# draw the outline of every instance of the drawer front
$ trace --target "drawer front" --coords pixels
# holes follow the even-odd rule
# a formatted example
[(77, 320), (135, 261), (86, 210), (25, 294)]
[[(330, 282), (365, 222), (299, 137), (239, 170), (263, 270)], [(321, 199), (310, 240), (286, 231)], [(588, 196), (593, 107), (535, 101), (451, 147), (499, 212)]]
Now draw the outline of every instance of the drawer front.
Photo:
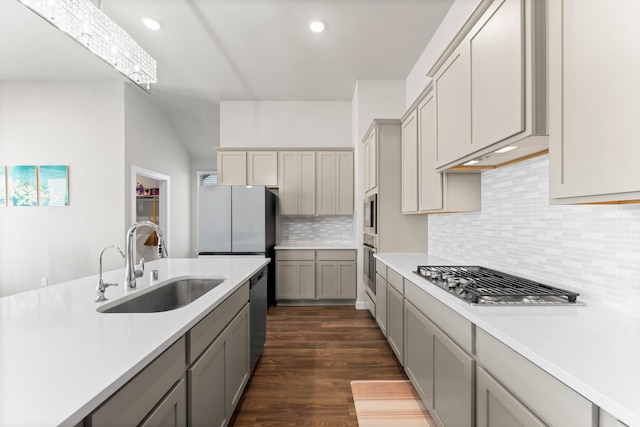
[(387, 277), (387, 267), (385, 264), (378, 260), (377, 259), (375, 263), (376, 267), (376, 273), (383, 277), (386, 281)]
[(249, 282), (248, 281), (197, 324), (188, 332), (189, 342), (188, 364), (192, 364), (229, 323), (249, 300)]
[(315, 260), (315, 250), (276, 250), (276, 260), (300, 260), (302, 261)]
[(376, 305), (367, 292), (365, 292), (364, 295), (364, 301), (367, 308), (370, 312), (374, 319), (376, 318)]
[(116, 425), (138, 425), (162, 398), (185, 373), (186, 369), (185, 358), (185, 337), (181, 338), (153, 361), (118, 391), (90, 416), (91, 427), (110, 427)]
[(316, 260), (326, 260), (333, 261), (331, 260), (340, 261), (344, 260), (347, 261), (356, 261), (356, 251), (352, 250), (316, 250)]
[(397, 291), (402, 295), (404, 295), (404, 290), (403, 277), (392, 269), (388, 267), (387, 272), (387, 282)]
[(405, 280), (405, 298), (409, 301), (430, 320), (440, 328), (440, 329), (469, 354), (473, 354), (473, 324), (469, 321), (433, 297), (413, 283), (409, 280)]
[(480, 364), (542, 419), (548, 424), (559, 427), (586, 426), (597, 425), (594, 418), (595, 408), (593, 404), (582, 396), (480, 328), (476, 330), (476, 344), (477, 358)]

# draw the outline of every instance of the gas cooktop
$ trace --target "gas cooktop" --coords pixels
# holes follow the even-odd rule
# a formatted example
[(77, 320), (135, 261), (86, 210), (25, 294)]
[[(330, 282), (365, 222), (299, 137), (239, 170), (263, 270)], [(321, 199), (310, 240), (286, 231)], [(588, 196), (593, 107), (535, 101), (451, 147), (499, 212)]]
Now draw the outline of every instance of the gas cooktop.
[(578, 293), (565, 290), (479, 266), (418, 266), (414, 273), (428, 280), (435, 285), (471, 304), (484, 305), (555, 305), (578, 304), (577, 299)]

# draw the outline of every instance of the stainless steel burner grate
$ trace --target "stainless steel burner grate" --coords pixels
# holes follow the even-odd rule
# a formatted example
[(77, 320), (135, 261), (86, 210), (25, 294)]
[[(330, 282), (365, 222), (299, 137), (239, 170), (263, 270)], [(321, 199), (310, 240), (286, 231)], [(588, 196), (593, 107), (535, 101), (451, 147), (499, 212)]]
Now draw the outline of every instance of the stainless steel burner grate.
[(579, 294), (569, 291), (479, 266), (418, 266), (416, 274), (426, 278), (435, 284), (474, 304), (506, 304), (529, 305), (575, 303)]

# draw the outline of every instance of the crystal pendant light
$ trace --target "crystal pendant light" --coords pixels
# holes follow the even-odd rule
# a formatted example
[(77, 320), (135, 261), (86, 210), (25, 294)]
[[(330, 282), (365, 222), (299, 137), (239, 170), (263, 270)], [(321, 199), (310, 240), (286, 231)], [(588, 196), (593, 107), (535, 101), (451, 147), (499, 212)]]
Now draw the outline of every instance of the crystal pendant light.
[(67, 34), (142, 88), (149, 91), (151, 83), (157, 83), (157, 61), (137, 44), (133, 38), (114, 22), (98, 7), (91, 0), (19, 0), (19, 1), (63, 32)]

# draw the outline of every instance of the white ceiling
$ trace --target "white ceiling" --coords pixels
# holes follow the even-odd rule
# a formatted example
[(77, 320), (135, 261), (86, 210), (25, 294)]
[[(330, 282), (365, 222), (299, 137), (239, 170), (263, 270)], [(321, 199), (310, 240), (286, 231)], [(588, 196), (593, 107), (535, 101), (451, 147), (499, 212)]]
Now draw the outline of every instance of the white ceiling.
[[(254, 100), (351, 101), (356, 80), (390, 80), (405, 79), (450, 7), (454, 0), (102, 0), (101, 5), (104, 12), (123, 28), (158, 61), (158, 83), (151, 87), (151, 99), (167, 113), (193, 157), (211, 156), (211, 147), (219, 144), (219, 101), (224, 100)], [(123, 79), (119, 74), (15, 0), (1, 0), (0, 5), (0, 80), (88, 80)], [(144, 15), (158, 19), (163, 25), (162, 31), (153, 32), (142, 26), (139, 18)], [(308, 24), (312, 18), (322, 18), (327, 24), (326, 32), (318, 34), (309, 31)]]

